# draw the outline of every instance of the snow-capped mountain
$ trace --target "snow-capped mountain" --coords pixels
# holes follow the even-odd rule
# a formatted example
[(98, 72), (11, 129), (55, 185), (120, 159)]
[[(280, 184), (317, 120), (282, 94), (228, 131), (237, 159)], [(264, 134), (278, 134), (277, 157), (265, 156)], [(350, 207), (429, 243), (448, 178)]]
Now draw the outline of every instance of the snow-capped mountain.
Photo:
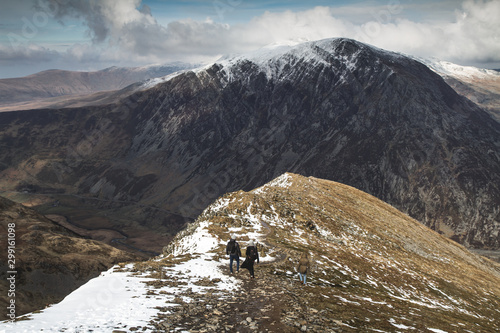
[(443, 77), (448, 84), (452, 87), (460, 94), (466, 97), (483, 108), (491, 114), (496, 120), (500, 122), (500, 72), (494, 70), (490, 70), (467, 66), (462, 66), (445, 61), (433, 60), (423, 60), (424, 63)]
[(470, 78), (483, 79), (491, 77), (499, 77), (500, 75), (498, 71), (480, 68), (475, 67), (471, 66), (464, 66), (456, 64), (446, 61), (435, 59), (418, 59), (423, 62), (430, 68), (440, 74), (452, 76), (458, 78)]
[[(113, 332), (221, 331), (320, 332), (334, 331), (351, 332), (369, 331), (396, 332), (492, 332), (499, 331), (500, 265), (469, 252), (462, 246), (436, 233), (376, 198), (346, 185), (324, 180), (287, 173), (260, 187), (248, 192), (239, 191), (222, 196), (205, 209), (195, 222), (177, 236), (164, 250), (164, 254), (145, 262), (118, 265), (83, 286), (60, 303), (24, 317), (15, 323), (2, 323), (0, 327), (8, 332)], [(257, 241), (261, 263), (256, 264), (254, 280), (242, 268), (238, 275), (229, 273), (226, 243), (235, 234), (244, 254), (249, 240)], [(308, 253), (311, 262), (306, 287), (301, 284), (297, 276), (297, 264), (301, 253)]]
[(31, 184), (58, 193), (92, 197), (114, 226), (141, 224), (164, 234), (174, 234), (218, 196), (226, 192), (257, 187), (287, 171), (338, 181), (363, 190), (391, 204), (430, 227), (470, 247), (498, 249), (500, 245), (498, 204), (500, 197), (500, 125), (476, 105), (459, 95), (438, 75), (423, 64), (405, 56), (375, 48), (349, 39), (338, 38), (306, 43), (293, 46), (276, 46), (245, 55), (227, 57), (209, 66), (171, 76), (114, 104), (68, 110), (52, 110), (0, 113), (1, 133), (2, 186), (7, 191), (15, 191), (23, 184)]
[[(150, 99), (155, 95), (165, 96), (164, 105), (144, 103), (143, 110), (154, 110), (145, 121), (144, 131), (136, 138), (133, 148), (142, 154), (153, 154), (159, 146), (177, 161), (187, 159), (186, 155), (201, 163), (196, 167), (222, 179), (227, 165), (221, 157), (234, 153), (235, 167), (239, 166), (237, 174), (244, 173), (249, 181), (238, 184), (242, 189), (257, 185), (286, 170), (342, 181), (367, 191), (397, 206), (428, 225), (470, 246), (480, 246), (469, 231), (482, 233), (490, 227), (478, 226), (486, 220), (498, 220), (498, 215), (491, 209), (500, 198), (498, 189), (491, 185), (499, 172), (499, 127), (471, 103), (461, 98), (442, 80), (424, 65), (405, 56), (375, 48), (347, 39), (329, 39), (292, 46), (279, 46), (267, 48), (248, 54), (224, 58), (214, 64), (181, 76), (176, 76), (157, 87)], [(473, 213), (485, 201), (473, 199), (479, 192), (488, 192), (488, 205)], [(197, 142), (182, 144), (182, 149), (172, 148), (179, 135)], [(490, 244), (498, 243), (498, 234), (494, 232), (488, 236), (477, 236)], [(487, 175), (465, 166), (470, 164), (496, 171)], [(181, 99), (162, 95), (171, 89), (181, 92)], [(477, 183), (476, 195), (467, 189)], [(187, 103), (171, 108), (186, 97)], [(474, 201), (475, 208), (469, 209), (469, 200)], [(476, 225), (472, 229), (459, 221)]]

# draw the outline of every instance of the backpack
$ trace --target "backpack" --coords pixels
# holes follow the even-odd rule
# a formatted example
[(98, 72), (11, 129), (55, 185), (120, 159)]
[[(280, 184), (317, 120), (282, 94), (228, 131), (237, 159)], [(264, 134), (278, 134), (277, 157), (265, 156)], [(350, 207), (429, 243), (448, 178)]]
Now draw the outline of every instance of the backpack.
[(237, 254), (237, 245), (236, 241), (232, 240), (231, 239), (229, 246), (229, 254), (233, 255)]
[(252, 260), (256, 260), (257, 259), (256, 250), (255, 252), (255, 247), (250, 247), (249, 250), (248, 254), (247, 252), (247, 257)]

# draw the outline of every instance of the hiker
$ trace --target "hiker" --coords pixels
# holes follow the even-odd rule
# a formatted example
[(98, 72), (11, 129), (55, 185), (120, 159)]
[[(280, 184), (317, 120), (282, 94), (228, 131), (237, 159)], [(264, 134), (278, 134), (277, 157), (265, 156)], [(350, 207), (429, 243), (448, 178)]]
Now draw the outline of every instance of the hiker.
[(299, 274), (299, 278), (301, 282), (305, 285), (306, 285), (307, 271), (308, 273), (310, 263), (308, 258), (308, 254), (307, 253), (303, 253), (300, 258), (297, 270), (298, 270)]
[(228, 243), (226, 247), (226, 254), (229, 255), (230, 263), (230, 269), (231, 275), (233, 272), (233, 261), (236, 260), (237, 265), (236, 270), (238, 274), (239, 272), (240, 260), (241, 252), (240, 247), (237, 241), (236, 240), (236, 235), (232, 235), (231, 239)]
[(258, 253), (257, 248), (255, 245), (254, 241), (250, 241), (246, 250), (246, 258), (242, 265), (242, 268), (245, 268), (249, 270), (250, 276), (252, 278), (254, 278), (254, 263), (256, 259), (258, 264), (259, 262), (259, 257)]

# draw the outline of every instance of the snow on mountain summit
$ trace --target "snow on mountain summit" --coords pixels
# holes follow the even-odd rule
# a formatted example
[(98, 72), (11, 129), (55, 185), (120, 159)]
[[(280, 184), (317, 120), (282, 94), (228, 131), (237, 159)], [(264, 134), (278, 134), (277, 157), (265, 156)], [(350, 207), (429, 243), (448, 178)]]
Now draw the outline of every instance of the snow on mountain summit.
[(500, 123), (500, 71), (492, 70), (470, 66), (462, 66), (449, 62), (436, 59), (416, 59), (425, 64), (431, 69), (441, 76), (457, 93), (464, 96), (481, 107), (495, 118)]
[[(300, 63), (308, 63), (312, 66), (319, 64), (332, 65), (332, 59), (338, 60), (347, 68), (353, 69), (356, 65), (356, 57), (361, 54), (363, 50), (368, 50), (379, 57), (388, 57), (413, 59), (424, 64), (439, 74), (471, 79), (472, 78), (500, 77), (500, 72), (468, 66), (463, 66), (437, 59), (426, 59), (382, 49), (347, 38), (329, 38), (315, 41), (291, 41), (283, 43), (276, 43), (265, 46), (256, 50), (240, 54), (227, 54), (210, 64), (191, 69), (194, 73), (202, 73), (213, 66), (221, 66), (226, 73), (228, 80), (239, 79), (233, 69), (243, 63), (253, 63), (253, 65), (258, 66), (260, 71), (265, 73), (268, 79), (279, 78), (281, 73), (290, 66)], [(144, 84), (142, 89), (148, 89), (158, 84), (163, 83), (189, 70), (187, 69), (166, 76), (148, 80)], [(340, 46), (349, 44), (357, 49), (355, 53), (346, 52), (346, 47)]]
[(456, 64), (446, 61), (435, 59), (418, 59), (421, 61), (427, 65), (427, 66), (441, 75), (447, 75), (459, 78), (473, 79), (471, 78), (483, 79), (489, 77), (500, 78), (500, 72), (492, 70), (470, 66), (464, 66)]
[[(250, 63), (258, 67), (258, 71), (265, 73), (267, 79), (281, 79), (289, 73), (290, 68), (300, 64), (306, 64), (312, 67), (319, 65), (331, 67), (334, 62), (341, 68), (346, 68), (351, 70), (356, 67), (357, 57), (367, 51), (380, 56), (399, 57), (399, 54), (387, 51), (349, 39), (343, 38), (331, 38), (322, 40), (306, 42), (297, 44), (296, 43), (269, 45), (253, 52), (237, 55), (226, 56), (216, 61), (214, 65), (221, 66), (226, 73), (229, 81), (233, 80), (235, 75), (238, 80), (237, 73), (242, 64)], [(331, 68), (337, 71), (338, 68)]]
[[(330, 38), (322, 40), (304, 42), (292, 41), (284, 43), (271, 44), (253, 51), (241, 54), (229, 54), (223, 56), (213, 63), (193, 69), (192, 72), (202, 75), (213, 66), (220, 67), (225, 74), (227, 81), (237, 80), (241, 78), (241, 69), (250, 66), (255, 68), (260, 72), (265, 73), (267, 79), (283, 79), (282, 74), (286, 75), (290, 68), (301, 63), (310, 66), (323, 65), (331, 67), (333, 60), (347, 68), (352, 70), (356, 65), (357, 60), (356, 57), (364, 51), (368, 50), (380, 56), (393, 57), (401, 57), (400, 54), (381, 49), (346, 38)], [(183, 73), (179, 72), (163, 77), (150, 80), (143, 85), (143, 89), (150, 88), (158, 84), (163, 83)]]

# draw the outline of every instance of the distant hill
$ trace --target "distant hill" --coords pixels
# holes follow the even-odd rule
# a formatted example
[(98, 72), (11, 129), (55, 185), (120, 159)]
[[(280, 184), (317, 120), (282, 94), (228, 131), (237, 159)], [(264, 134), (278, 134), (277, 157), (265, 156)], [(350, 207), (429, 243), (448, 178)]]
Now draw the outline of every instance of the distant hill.
[(56, 101), (60, 102), (64, 100), (60, 98), (54, 100), (54, 98), (64, 96), (68, 98), (72, 96), (79, 96), (112, 91), (119, 90), (135, 83), (154, 78), (162, 77), (177, 71), (195, 67), (196, 65), (180, 63), (175, 63), (168, 65), (164, 65), (137, 67), (126, 68), (124, 67), (111, 67), (103, 70), (91, 72), (85, 72), (58, 70), (49, 70), (28, 76), (19, 78), (0, 79), (0, 110), (10, 105), (13, 110), (17, 106), (26, 109), (27, 105), (34, 108), (35, 104), (30, 104), (33, 102), (41, 103), (48, 98), (53, 103)]
[[(0, 244), (2, 256), (0, 260), (0, 287), (3, 292), (0, 296), (0, 305), (4, 310), (0, 312), (0, 320), (8, 319), (5, 310), (11, 298), (8, 297), (9, 283), (7, 279), (9, 271), (16, 271), (15, 278), (15, 294), (16, 314), (19, 315), (41, 309), (47, 305), (59, 302), (69, 293), (118, 262), (129, 261), (139, 258), (95, 240), (85, 239), (30, 209), (0, 196)], [(9, 267), (7, 257), (9, 227), (11, 223), (16, 224), (12, 233), (15, 239), (14, 254), (15, 259), (14, 268)]]
[[(165, 248), (164, 255), (131, 265), (120, 265), (91, 281), (59, 304), (7, 327), (23, 331), (119, 331), (297, 332), (499, 332), (500, 325), (500, 265), (470, 252), (462, 246), (442, 236), (375, 197), (340, 183), (287, 173), (260, 187), (247, 192), (241, 191), (225, 194), (208, 206), (195, 222), (182, 232)], [(244, 254), (249, 240), (255, 240), (260, 254), (260, 263), (255, 265), (255, 279), (250, 279), (248, 271), (241, 268), (239, 274), (230, 274), (225, 250), (227, 242), (235, 234)], [(297, 276), (298, 259), (305, 252), (311, 260), (306, 286), (301, 285)], [(114, 287), (105, 293), (112, 302), (103, 302), (93, 294), (112, 282)]]

